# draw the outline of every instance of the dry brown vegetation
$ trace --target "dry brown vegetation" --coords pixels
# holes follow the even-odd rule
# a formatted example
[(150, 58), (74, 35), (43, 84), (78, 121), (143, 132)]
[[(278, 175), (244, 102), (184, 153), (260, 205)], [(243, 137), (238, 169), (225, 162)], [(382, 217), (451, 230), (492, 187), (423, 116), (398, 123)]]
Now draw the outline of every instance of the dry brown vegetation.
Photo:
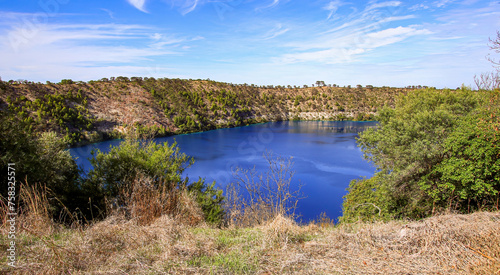
[[(86, 227), (76, 225), (64, 228), (53, 223), (41, 205), (46, 205), (46, 197), (36, 187), (19, 191), (26, 203), (20, 217), (20, 226), (16, 241), (18, 260), (16, 269), (6, 266), (7, 233), (8, 229), (4, 219), (1, 228), (2, 245), (0, 252), (2, 262), (1, 273), (18, 274), (58, 274), (63, 273), (98, 274), (306, 274), (500, 274), (500, 212), (482, 212), (466, 215), (451, 214), (431, 217), (420, 221), (393, 221), (386, 223), (355, 223), (333, 226), (328, 218), (322, 217), (316, 223), (300, 226), (280, 215), (260, 226), (216, 228), (208, 226), (202, 222), (190, 225), (185, 215), (193, 210), (161, 215), (153, 214), (154, 218), (146, 223), (141, 222), (140, 216), (128, 217), (118, 212), (105, 220)], [(147, 188), (138, 181), (135, 193), (143, 200), (141, 188)], [(190, 201), (186, 197), (179, 201)]]
[(303, 197), (300, 191), (301, 185), (296, 188), (292, 188), (291, 181), (295, 173), (292, 168), (293, 164), (292, 159), (286, 159), (282, 157), (273, 157), (273, 152), (265, 152), (264, 157), (269, 166), (267, 173), (258, 174), (255, 168), (251, 169), (247, 169), (237, 168), (233, 175), (235, 181), (230, 182), (226, 187), (226, 191), (225, 206), (227, 223), (231, 226), (244, 227), (250, 227), (256, 225), (261, 225), (268, 222), (279, 215), (291, 218), (293, 221), (297, 216), (295, 212), (297, 207), (298, 201)]

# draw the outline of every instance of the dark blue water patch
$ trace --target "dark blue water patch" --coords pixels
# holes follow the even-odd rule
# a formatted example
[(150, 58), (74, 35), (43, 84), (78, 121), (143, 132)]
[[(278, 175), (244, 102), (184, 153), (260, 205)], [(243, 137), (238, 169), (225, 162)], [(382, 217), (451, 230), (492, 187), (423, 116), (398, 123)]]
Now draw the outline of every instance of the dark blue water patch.
[[(205, 178), (207, 182), (215, 181), (218, 187), (223, 188), (230, 182), (234, 181), (233, 172), (237, 167), (248, 169), (255, 167), (258, 172), (265, 172), (268, 168), (263, 156), (266, 151), (271, 151), (276, 155), (287, 158), (292, 158), (295, 174), (292, 182), (293, 188), (303, 183), (302, 192), (307, 197), (299, 201), (298, 211), (302, 216), (302, 221), (307, 222), (316, 218), (324, 211), (330, 218), (338, 218), (341, 214), (342, 196), (346, 195), (346, 190), (351, 180), (373, 175), (375, 168), (362, 158), (362, 153), (356, 144), (356, 138), (361, 131), (376, 126), (376, 122), (358, 122), (346, 121), (342, 122), (326, 121), (293, 121), (289, 122), (273, 122), (242, 127), (216, 130), (199, 133), (159, 138), (154, 141), (161, 143), (177, 143), (181, 151), (195, 159), (195, 164), (186, 170), (184, 175), (195, 181), (200, 177)], [(90, 155), (91, 150), (96, 148), (107, 153), (110, 145), (115, 146), (119, 144), (121, 140), (113, 140), (71, 149), (71, 155), (77, 158), (76, 162), (86, 170), (92, 169), (90, 163), (87, 159)]]

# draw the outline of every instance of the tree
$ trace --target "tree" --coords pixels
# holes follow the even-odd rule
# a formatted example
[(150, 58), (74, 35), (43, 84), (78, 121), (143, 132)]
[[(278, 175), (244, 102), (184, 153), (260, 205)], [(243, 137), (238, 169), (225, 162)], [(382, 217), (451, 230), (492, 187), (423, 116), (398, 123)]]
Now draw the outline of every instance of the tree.
[(74, 84), (74, 81), (70, 79), (62, 79), (59, 84)]
[[(478, 89), (482, 90), (486, 90), (499, 89), (500, 87), (500, 60), (495, 59), (488, 54), (487, 58), (496, 68), (495, 72), (481, 73), (478, 77), (478, 75), (474, 76), (475, 85), (476, 85)], [(494, 39), (489, 38), (490, 45), (490, 49), (496, 53), (500, 53), (500, 31), (497, 31), (497, 37)]]
[(326, 86), (324, 81), (316, 81), (316, 85), (319, 87), (321, 87)]
[[(358, 143), (362, 150), (365, 157), (376, 165), (379, 171), (373, 179), (358, 181), (350, 185), (350, 190), (357, 190), (356, 193), (350, 193), (345, 197), (344, 208), (350, 210), (348, 219), (361, 213), (362, 209), (353, 210), (353, 205), (367, 203), (377, 201), (383, 201), (385, 205), (376, 205), (384, 211), (383, 215), (390, 215), (394, 217), (406, 217), (415, 218), (422, 217), (432, 214), (437, 208), (446, 206), (441, 198), (449, 198), (450, 194), (445, 190), (439, 191), (437, 187), (443, 181), (442, 174), (437, 173), (435, 169), (453, 154), (450, 147), (446, 143), (448, 138), (463, 121), (463, 119), (476, 110), (484, 102), (480, 96), (469, 89), (462, 89), (456, 91), (446, 90), (440, 91), (434, 90), (412, 91), (408, 95), (398, 98), (395, 109), (385, 108), (381, 110), (378, 119), (380, 123), (378, 129), (369, 129), (361, 134)], [(365, 194), (360, 197), (354, 194)]]
[[(497, 53), (500, 53), (500, 31), (497, 31), (497, 37), (494, 39), (489, 38), (490, 44), (490, 49)], [(500, 60), (496, 60), (490, 56), (488, 54), (488, 60), (496, 66), (498, 71), (500, 68)]]
[[(472, 208), (479, 209), (490, 206), (499, 209), (500, 177), (500, 152), (498, 132), (498, 126), (490, 127), (484, 124), (485, 119), (493, 117), (491, 111), (483, 110), (484, 113), (473, 113), (458, 123), (457, 127), (445, 141), (444, 148), (448, 155), (442, 162), (434, 166), (430, 173), (421, 180), (420, 184), (425, 191), (429, 193), (434, 200), (440, 202), (447, 202), (449, 208), (460, 208), (468, 211)], [(438, 178), (432, 181), (427, 178)]]

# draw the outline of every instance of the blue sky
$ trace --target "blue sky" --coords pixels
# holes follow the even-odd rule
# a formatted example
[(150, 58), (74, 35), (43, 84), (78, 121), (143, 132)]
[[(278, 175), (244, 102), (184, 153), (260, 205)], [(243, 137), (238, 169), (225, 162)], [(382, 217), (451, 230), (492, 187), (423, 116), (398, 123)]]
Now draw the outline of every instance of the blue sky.
[(236, 83), (284, 85), (310, 85), (321, 79), (329, 84), (391, 86), (423, 85), (454, 88), (463, 84), (473, 85), (473, 75), (494, 70), (485, 57), (493, 53), (488, 46), (488, 39), (496, 36), (496, 31), (500, 30), (500, 2), (468, 0), (396, 1), (250, 0), (135, 0), (87, 1), (65, 0), (16, 1), (0, 0), (0, 77), (4, 80), (58, 81), (65, 78), (84, 81), (113, 76), (132, 76), (207, 79)]

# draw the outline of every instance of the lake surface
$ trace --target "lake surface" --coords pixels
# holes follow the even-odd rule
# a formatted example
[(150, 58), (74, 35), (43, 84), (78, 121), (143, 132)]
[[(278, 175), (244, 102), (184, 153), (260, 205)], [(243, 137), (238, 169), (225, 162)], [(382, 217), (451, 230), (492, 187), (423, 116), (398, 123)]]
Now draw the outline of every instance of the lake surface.
[[(265, 172), (269, 168), (263, 156), (266, 150), (285, 158), (293, 157), (295, 174), (292, 181), (293, 187), (303, 184), (301, 191), (307, 197), (299, 201), (298, 212), (301, 216), (301, 221), (306, 222), (315, 219), (324, 211), (330, 218), (336, 218), (342, 215), (342, 199), (351, 180), (363, 177), (371, 177), (375, 171), (374, 167), (362, 158), (362, 154), (355, 141), (358, 133), (368, 128), (376, 126), (377, 122), (327, 121), (292, 121), (288, 122), (272, 122), (236, 128), (214, 130), (206, 132), (174, 136), (156, 139), (157, 142), (166, 142), (170, 144), (176, 141), (182, 152), (195, 159), (195, 164), (186, 170), (183, 174), (194, 181), (200, 177), (205, 178), (207, 183), (216, 180), (216, 185), (223, 189), (229, 182), (234, 181), (232, 173), (236, 167), (249, 168), (255, 167), (258, 171)], [(110, 146), (117, 146), (121, 140), (113, 140), (70, 149), (72, 156), (76, 158), (78, 164), (88, 171), (91, 167), (90, 163), (87, 158), (91, 156), (91, 150), (96, 147), (102, 151), (108, 151)]]

